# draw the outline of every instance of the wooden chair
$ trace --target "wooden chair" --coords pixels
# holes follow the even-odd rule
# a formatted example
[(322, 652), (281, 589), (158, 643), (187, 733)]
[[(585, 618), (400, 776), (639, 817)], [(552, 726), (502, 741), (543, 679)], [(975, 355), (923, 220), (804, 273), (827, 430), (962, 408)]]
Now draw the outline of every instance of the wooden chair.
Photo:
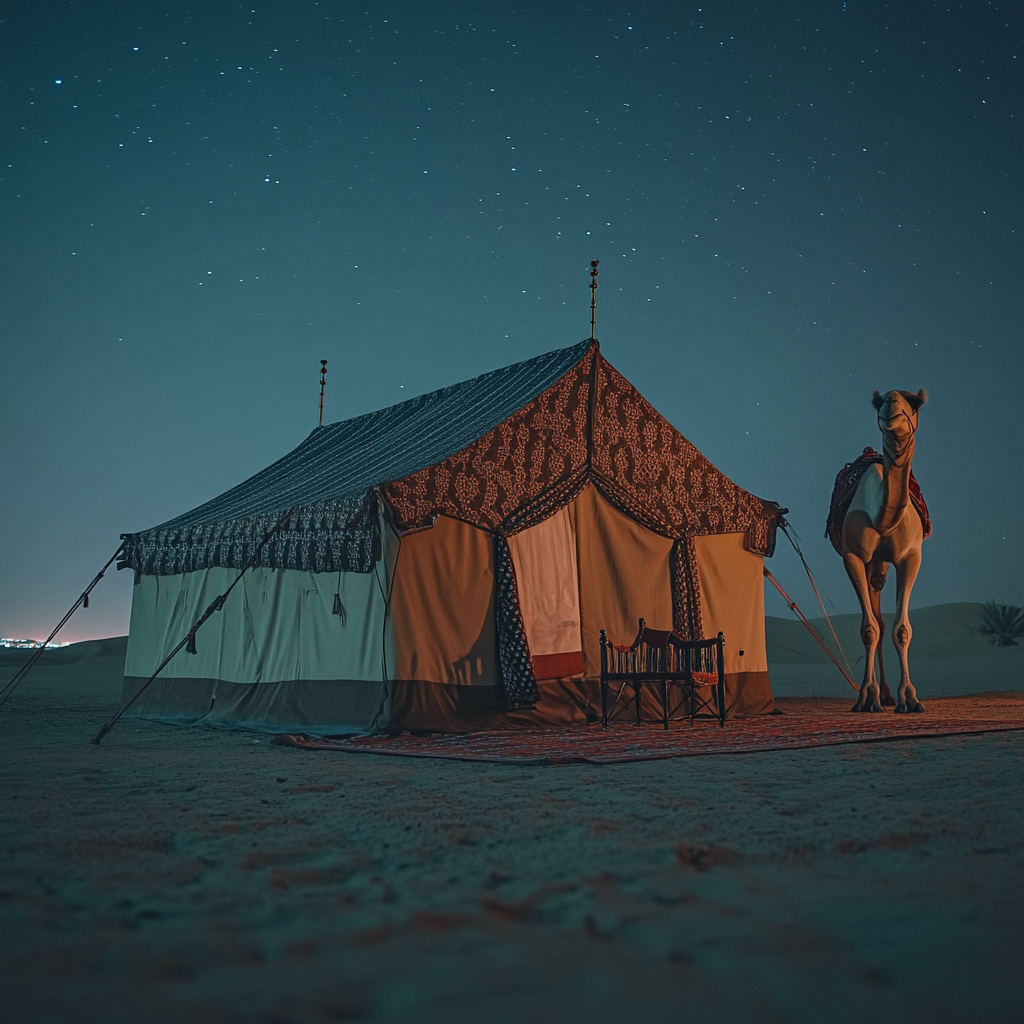
[(642, 720), (641, 694), (646, 685), (661, 706), (663, 727), (668, 730), (670, 721), (687, 717), (692, 725), (697, 717), (711, 716), (725, 727), (724, 634), (720, 631), (714, 640), (685, 640), (673, 631), (649, 629), (641, 617), (636, 640), (629, 646), (608, 641), (605, 629), (600, 631), (602, 724), (605, 728), (610, 721), (626, 719), (639, 725)]

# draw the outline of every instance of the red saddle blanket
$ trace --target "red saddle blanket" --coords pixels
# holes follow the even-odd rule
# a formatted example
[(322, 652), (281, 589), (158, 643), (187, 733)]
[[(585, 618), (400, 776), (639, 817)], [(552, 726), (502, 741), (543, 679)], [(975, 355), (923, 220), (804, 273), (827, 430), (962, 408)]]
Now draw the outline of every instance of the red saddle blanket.
[[(836, 477), (830, 503), (830, 509), (826, 522), (825, 535), (838, 553), (842, 552), (841, 535), (843, 522), (857, 487), (864, 473), (871, 464), (883, 464), (883, 456), (870, 447), (866, 447), (857, 459), (843, 467)], [(929, 513), (918, 483), (911, 472), (909, 487), (912, 504), (921, 518), (925, 539), (931, 534), (932, 528)]]

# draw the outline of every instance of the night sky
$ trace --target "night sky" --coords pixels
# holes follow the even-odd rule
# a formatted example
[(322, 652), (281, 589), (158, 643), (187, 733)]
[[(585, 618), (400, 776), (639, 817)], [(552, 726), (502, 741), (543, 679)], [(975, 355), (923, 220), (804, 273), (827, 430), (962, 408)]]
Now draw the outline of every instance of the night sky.
[[(329, 359), (325, 420), (344, 419), (585, 338), (589, 333), (589, 260), (600, 259), (597, 334), (606, 357), (713, 462), (744, 488), (788, 507), (811, 564), (841, 612), (857, 608), (839, 559), (821, 536), (834, 474), (869, 444), (879, 447), (872, 390), (927, 388), (914, 468), (934, 518), (913, 605), (968, 600), (1022, 603), (1022, 436), (1024, 8), (1019, 2), (730, 2), (466, 4), (140, 3), (5, 3), (0, 31), (0, 368), (0, 428), (4, 467), (0, 506), (0, 634), (43, 637), (128, 532), (153, 526), (220, 493), (289, 451), (316, 425), (319, 359)], [(62, 636), (75, 639), (127, 633), (132, 575), (111, 571)], [(809, 614), (815, 602), (784, 539), (770, 567)], [(772, 594), (768, 614), (790, 614)]]

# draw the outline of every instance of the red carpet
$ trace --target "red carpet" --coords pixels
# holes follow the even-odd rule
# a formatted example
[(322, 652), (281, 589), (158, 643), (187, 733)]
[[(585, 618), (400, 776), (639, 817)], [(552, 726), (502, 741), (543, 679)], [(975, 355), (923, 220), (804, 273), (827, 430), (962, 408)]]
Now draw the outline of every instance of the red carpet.
[(603, 730), (598, 724), (563, 730), (482, 732), (456, 735), (428, 735), (368, 736), (315, 738), (293, 734), (279, 737), (275, 742), (307, 749), (532, 765), (582, 763), (605, 764), (711, 754), (742, 753), (805, 748), (860, 742), (897, 740), (1024, 729), (1024, 694), (1014, 692), (928, 700), (924, 714), (895, 715), (891, 710), (878, 714), (851, 714), (851, 701), (828, 698), (778, 698), (776, 704), (784, 714), (728, 721), (724, 729), (711, 720), (675, 724), (667, 731), (656, 725), (616, 725)]

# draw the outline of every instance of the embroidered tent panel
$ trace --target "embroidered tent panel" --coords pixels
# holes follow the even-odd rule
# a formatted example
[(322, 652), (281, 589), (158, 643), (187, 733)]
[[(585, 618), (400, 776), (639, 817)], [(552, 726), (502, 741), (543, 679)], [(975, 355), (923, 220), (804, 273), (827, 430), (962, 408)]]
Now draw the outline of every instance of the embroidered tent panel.
[(692, 444), (648, 403), (632, 385), (599, 355), (597, 395), (592, 448), (592, 468), (599, 487), (611, 501), (656, 532), (671, 537), (746, 532), (751, 550), (763, 554), (769, 550), (778, 507), (745, 491), (716, 469)]
[(559, 380), (502, 423), (453, 456), (381, 488), (401, 530), (428, 526), (438, 514), (448, 515), (498, 533), (515, 533), (545, 519), (570, 501), (585, 484), (588, 465), (587, 425), (590, 373), (595, 353), (591, 350)]
[(752, 551), (763, 554), (770, 551), (778, 507), (738, 487), (715, 467), (600, 356), (595, 344), (582, 360), (553, 385), (489, 433), (451, 457), (381, 488), (401, 529), (424, 528), (442, 513), (496, 532), (512, 534), (542, 521), (569, 502), (591, 478), (612, 503), (652, 530), (668, 537), (745, 532)]

